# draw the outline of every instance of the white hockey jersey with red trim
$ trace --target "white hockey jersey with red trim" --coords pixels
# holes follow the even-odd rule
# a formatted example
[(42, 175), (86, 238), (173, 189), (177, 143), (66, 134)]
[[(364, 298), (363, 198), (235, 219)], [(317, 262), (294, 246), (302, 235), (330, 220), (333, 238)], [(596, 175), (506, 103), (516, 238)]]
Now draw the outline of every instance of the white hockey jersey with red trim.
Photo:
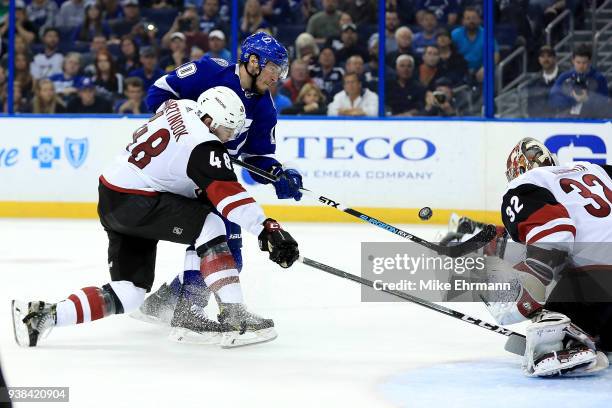
[(132, 194), (153, 195), (164, 192), (168, 192), (194, 199), (206, 199), (226, 218), (257, 235), (261, 232), (265, 217), (262, 209), (238, 182), (227, 150), (216, 136), (212, 134), (206, 126), (195, 113), (195, 102), (188, 100), (168, 100), (146, 123), (134, 132), (132, 142), (110, 167), (105, 170), (100, 178), (102, 183), (113, 190)]
[(574, 266), (601, 265), (609, 265), (612, 254), (612, 245), (606, 245), (601, 243), (612, 243), (612, 188), (611, 169), (587, 162), (578, 162), (565, 166), (543, 167), (531, 170), (510, 182), (505, 193), (501, 209), (503, 222), (514, 241), (531, 244), (544, 243), (570, 253)]

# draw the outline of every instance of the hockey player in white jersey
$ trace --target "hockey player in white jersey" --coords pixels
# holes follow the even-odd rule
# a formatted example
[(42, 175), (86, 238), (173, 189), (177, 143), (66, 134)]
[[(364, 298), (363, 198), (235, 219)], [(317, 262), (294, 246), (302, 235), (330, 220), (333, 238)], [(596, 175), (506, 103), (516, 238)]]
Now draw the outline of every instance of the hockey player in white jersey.
[(543, 144), (533, 138), (524, 138), (517, 144), (508, 157), (506, 174), (509, 182), (501, 207), (503, 223), (513, 241), (526, 245), (521, 262), (511, 261), (521, 281), (520, 292), (514, 302), (489, 302), (489, 309), (500, 324), (512, 324), (530, 318), (532, 322), (527, 328), (526, 349), (523, 368), (528, 376), (583, 375), (596, 372), (608, 366), (608, 360), (602, 351), (612, 351), (612, 288), (610, 284), (612, 271), (612, 167), (583, 162), (562, 166)]
[(188, 284), (183, 286), (173, 318), (171, 338), (178, 341), (219, 342), (222, 347), (232, 347), (272, 340), (276, 337), (273, 321), (248, 312), (245, 307), (237, 268), (227, 244), (224, 222), (218, 213), (258, 237), (261, 250), (268, 252), (271, 260), (286, 268), (292, 265), (299, 255), (296, 241), (273, 220), (265, 216), (262, 209), (237, 181), (227, 150), (222, 143), (238, 135), (245, 118), (244, 107), (239, 97), (229, 88), (214, 87), (201, 94), (197, 102), (185, 100), (168, 100), (150, 120), (134, 132), (132, 142), (121, 156), (100, 177), (98, 213), (109, 238), (108, 259), (112, 282), (99, 287), (86, 287), (57, 303), (13, 301), (13, 320), (16, 340), (20, 346), (35, 346), (53, 327), (77, 324), (95, 320), (114, 314), (128, 313), (139, 307), (153, 283), (157, 242), (163, 240), (185, 244), (194, 242), (199, 262), (198, 268), (208, 288), (217, 298), (220, 310), (218, 322), (208, 319), (195, 302), (203, 293), (194, 293)]

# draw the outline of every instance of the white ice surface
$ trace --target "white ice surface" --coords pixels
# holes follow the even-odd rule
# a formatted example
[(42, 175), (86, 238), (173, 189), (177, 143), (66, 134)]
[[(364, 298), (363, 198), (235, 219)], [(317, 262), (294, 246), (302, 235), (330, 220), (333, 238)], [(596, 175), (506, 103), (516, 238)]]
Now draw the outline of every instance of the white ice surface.
[[(548, 391), (565, 390), (550, 408), (601, 406), (601, 401), (612, 401), (611, 374), (596, 380), (567, 381), (559, 383), (522, 379), (519, 369), (519, 359), (502, 351), (505, 338), (406, 302), (361, 303), (360, 285), (299, 264), (286, 271), (273, 264), (258, 249), (254, 237), (245, 237), (245, 267), (241, 276), (248, 305), (253, 311), (274, 319), (280, 337), (271, 343), (225, 351), (215, 346), (184, 345), (167, 341), (165, 330), (119, 315), (88, 324), (58, 328), (36, 349), (22, 349), (14, 344), (9, 304), (10, 299), (59, 301), (83, 286), (101, 285), (109, 280), (106, 264), (106, 236), (97, 221), (35, 220), (0, 220), (0, 354), (6, 379), (13, 386), (70, 386), (70, 406), (83, 407), (407, 407), (489, 406), (502, 407), (505, 398), (511, 398), (515, 407), (541, 407)], [(359, 275), (360, 241), (399, 241), (390, 233), (365, 224), (290, 224), (285, 226), (298, 241), (303, 255)], [(157, 258), (156, 288), (182, 268), (184, 246), (160, 242)], [(474, 304), (451, 304), (456, 308), (490, 320), (483, 306)], [(435, 230), (406, 225), (407, 230), (431, 239)], [(596, 405), (589, 405), (587, 395), (598, 383), (602, 387)]]

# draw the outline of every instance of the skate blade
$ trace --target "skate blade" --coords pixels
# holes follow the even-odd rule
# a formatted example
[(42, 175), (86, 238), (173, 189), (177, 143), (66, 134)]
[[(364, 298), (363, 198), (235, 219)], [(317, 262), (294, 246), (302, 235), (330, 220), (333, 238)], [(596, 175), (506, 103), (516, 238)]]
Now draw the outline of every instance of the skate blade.
[(185, 328), (173, 327), (168, 336), (170, 340), (181, 343), (193, 344), (197, 344), (212, 345), (220, 344), (222, 337), (222, 333), (218, 332), (208, 332), (203, 334), (195, 332)]
[(564, 377), (576, 377), (596, 375), (601, 371), (607, 369), (609, 366), (609, 361), (607, 356), (602, 352), (598, 351), (596, 357), (595, 361), (589, 366), (587, 368), (568, 372), (563, 374)]
[(256, 331), (248, 331), (241, 335), (238, 331), (227, 332), (223, 334), (220, 345), (224, 349), (240, 347), (273, 341), (278, 335), (273, 326), (270, 328), (263, 329)]
[(548, 367), (537, 367), (532, 376), (537, 377), (546, 377), (563, 376), (563, 377), (591, 375), (592, 371), (591, 371), (597, 364), (598, 354), (583, 352), (579, 355), (575, 355), (571, 364), (562, 367), (558, 362), (553, 360), (553, 364)]
[(134, 319), (151, 324), (159, 326), (166, 327), (170, 326), (171, 319), (165, 319), (157, 317), (143, 313), (140, 309), (136, 309), (136, 310), (130, 313), (129, 316)]
[(29, 309), (28, 306), (28, 302), (25, 302), (16, 300), (12, 300), (11, 304), (13, 323), (14, 334), (15, 340), (18, 345), (22, 347), (30, 347), (30, 340), (28, 330), (26, 325), (22, 322), (23, 318), (27, 315)]

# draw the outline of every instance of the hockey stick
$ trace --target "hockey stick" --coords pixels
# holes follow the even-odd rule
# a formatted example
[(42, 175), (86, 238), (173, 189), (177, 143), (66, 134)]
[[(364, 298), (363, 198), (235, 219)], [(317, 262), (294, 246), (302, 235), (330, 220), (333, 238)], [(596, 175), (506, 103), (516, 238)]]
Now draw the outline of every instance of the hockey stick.
[[(474, 251), (484, 246), (496, 236), (496, 228), (492, 225), (488, 225), (467, 241), (451, 246), (443, 246), (432, 243), (386, 223), (352, 208), (343, 205), (322, 195), (318, 195), (309, 189), (303, 188), (299, 188), (304, 194), (328, 206), (348, 214), (361, 220), (386, 230), (394, 234), (410, 240), (433, 250), (439, 254), (455, 258)], [(273, 182), (278, 181), (278, 177), (255, 166), (249, 164), (237, 159), (231, 158), (232, 162), (263, 178)]]
[[(506, 351), (523, 356), (526, 348), (526, 340), (525, 336), (500, 326), (495, 325), (467, 315), (455, 310), (417, 297), (404, 292), (380, 288), (381, 291), (446, 315), (480, 327), (503, 335), (508, 337), (505, 347)], [(302, 256), (297, 259), (302, 263), (313, 268), (350, 280), (375, 289), (375, 283), (369, 280), (332, 267)]]

